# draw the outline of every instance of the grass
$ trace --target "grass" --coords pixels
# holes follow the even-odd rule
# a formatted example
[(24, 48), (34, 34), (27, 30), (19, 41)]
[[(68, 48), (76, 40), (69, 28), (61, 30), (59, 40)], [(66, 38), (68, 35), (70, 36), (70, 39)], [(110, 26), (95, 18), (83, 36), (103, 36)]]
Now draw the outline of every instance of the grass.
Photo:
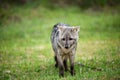
[[(120, 22), (120, 17), (119, 12), (114, 11), (114, 9), (105, 10), (96, 12), (91, 10), (82, 10), (76, 7), (64, 8), (63, 10), (62, 8), (50, 9), (40, 5), (38, 6), (16, 6), (9, 9), (8, 8), (9, 15), (7, 12), (7, 17), (5, 18), (3, 23), (0, 27), (0, 79), (3, 80), (80, 80), (78, 79), (85, 80), (83, 79), (90, 80), (109, 80), (120, 79), (120, 67), (119, 69), (120, 63), (120, 25), (119, 20)], [(58, 70), (54, 66), (54, 60), (53, 58), (54, 54), (51, 45), (50, 40), (50, 36), (52, 28), (54, 24), (58, 23), (59, 22), (63, 22), (72, 25), (80, 26), (80, 32), (79, 34), (80, 38), (78, 44), (75, 61), (76, 62), (75, 66), (76, 74), (75, 76), (71, 76), (69, 72), (65, 72), (65, 77), (63, 78), (59, 78), (58, 74)], [(90, 67), (94, 67), (102, 69), (102, 71), (99, 71), (93, 70), (89, 68), (80, 66), (77, 63), (79, 62)]]

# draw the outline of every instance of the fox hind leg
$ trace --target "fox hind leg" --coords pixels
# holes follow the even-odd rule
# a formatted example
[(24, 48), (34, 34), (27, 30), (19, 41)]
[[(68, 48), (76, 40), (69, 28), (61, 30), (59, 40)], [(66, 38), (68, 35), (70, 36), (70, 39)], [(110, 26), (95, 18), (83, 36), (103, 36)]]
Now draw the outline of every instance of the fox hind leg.
[(67, 59), (63, 59), (65, 60), (63, 62), (64, 66), (66, 73), (68, 70)]
[(55, 58), (55, 67), (57, 68), (58, 67), (58, 63), (57, 56), (53, 57)]

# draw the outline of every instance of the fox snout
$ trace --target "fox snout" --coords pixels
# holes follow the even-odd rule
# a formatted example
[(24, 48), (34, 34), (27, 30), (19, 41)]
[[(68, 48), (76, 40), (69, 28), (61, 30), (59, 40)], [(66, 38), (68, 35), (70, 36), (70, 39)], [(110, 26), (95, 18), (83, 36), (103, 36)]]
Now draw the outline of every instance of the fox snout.
[(67, 44), (65, 44), (65, 48), (68, 49), (69, 48)]

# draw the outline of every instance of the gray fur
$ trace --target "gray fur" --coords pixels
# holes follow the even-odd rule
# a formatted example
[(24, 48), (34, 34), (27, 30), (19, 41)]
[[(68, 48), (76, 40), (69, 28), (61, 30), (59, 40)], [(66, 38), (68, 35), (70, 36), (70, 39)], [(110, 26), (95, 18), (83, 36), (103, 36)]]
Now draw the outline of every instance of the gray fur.
[(52, 46), (55, 54), (56, 66), (55, 64), (56, 68), (58, 65), (59, 69), (59, 74), (60, 76), (64, 76), (64, 70), (66, 71), (68, 70), (67, 65), (67, 60), (69, 57), (70, 65), (70, 69), (71, 75), (74, 75), (75, 74), (74, 69), (74, 61), (76, 50), (78, 38), (79, 27), (73, 27), (69, 25), (61, 23), (57, 23), (59, 24), (54, 25), (51, 36), (51, 40)]

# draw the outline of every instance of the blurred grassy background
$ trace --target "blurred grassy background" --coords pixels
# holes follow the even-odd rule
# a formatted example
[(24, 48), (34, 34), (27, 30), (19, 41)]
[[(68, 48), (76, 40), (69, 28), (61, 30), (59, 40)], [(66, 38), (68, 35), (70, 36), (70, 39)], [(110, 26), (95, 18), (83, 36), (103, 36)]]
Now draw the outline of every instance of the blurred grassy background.
[[(3, 80), (54, 80), (58, 79), (69, 80), (89, 79), (96, 80), (109, 80), (120, 79), (120, 60), (119, 62), (120, 56), (120, 5), (119, 7), (120, 1), (118, 0), (82, 0), (73, 0), (75, 1), (69, 0), (33, 0), (1, 0), (0, 7), (0, 79)], [(73, 78), (69, 72), (65, 73), (65, 77), (63, 78), (59, 78), (58, 73), (58, 69), (54, 69), (54, 60), (53, 58), (54, 54), (51, 45), (50, 40), (50, 36), (52, 28), (54, 24), (59, 23), (57, 22), (61, 22), (69, 24), (75, 26), (80, 26), (80, 34), (79, 32), (80, 39), (78, 43), (78, 46), (76, 56), (76, 62), (80, 62), (88, 66), (93, 67), (101, 68), (102, 70), (103, 71), (98, 71), (92, 70), (89, 68), (83, 67), (76, 64), (75, 66), (76, 74)]]

